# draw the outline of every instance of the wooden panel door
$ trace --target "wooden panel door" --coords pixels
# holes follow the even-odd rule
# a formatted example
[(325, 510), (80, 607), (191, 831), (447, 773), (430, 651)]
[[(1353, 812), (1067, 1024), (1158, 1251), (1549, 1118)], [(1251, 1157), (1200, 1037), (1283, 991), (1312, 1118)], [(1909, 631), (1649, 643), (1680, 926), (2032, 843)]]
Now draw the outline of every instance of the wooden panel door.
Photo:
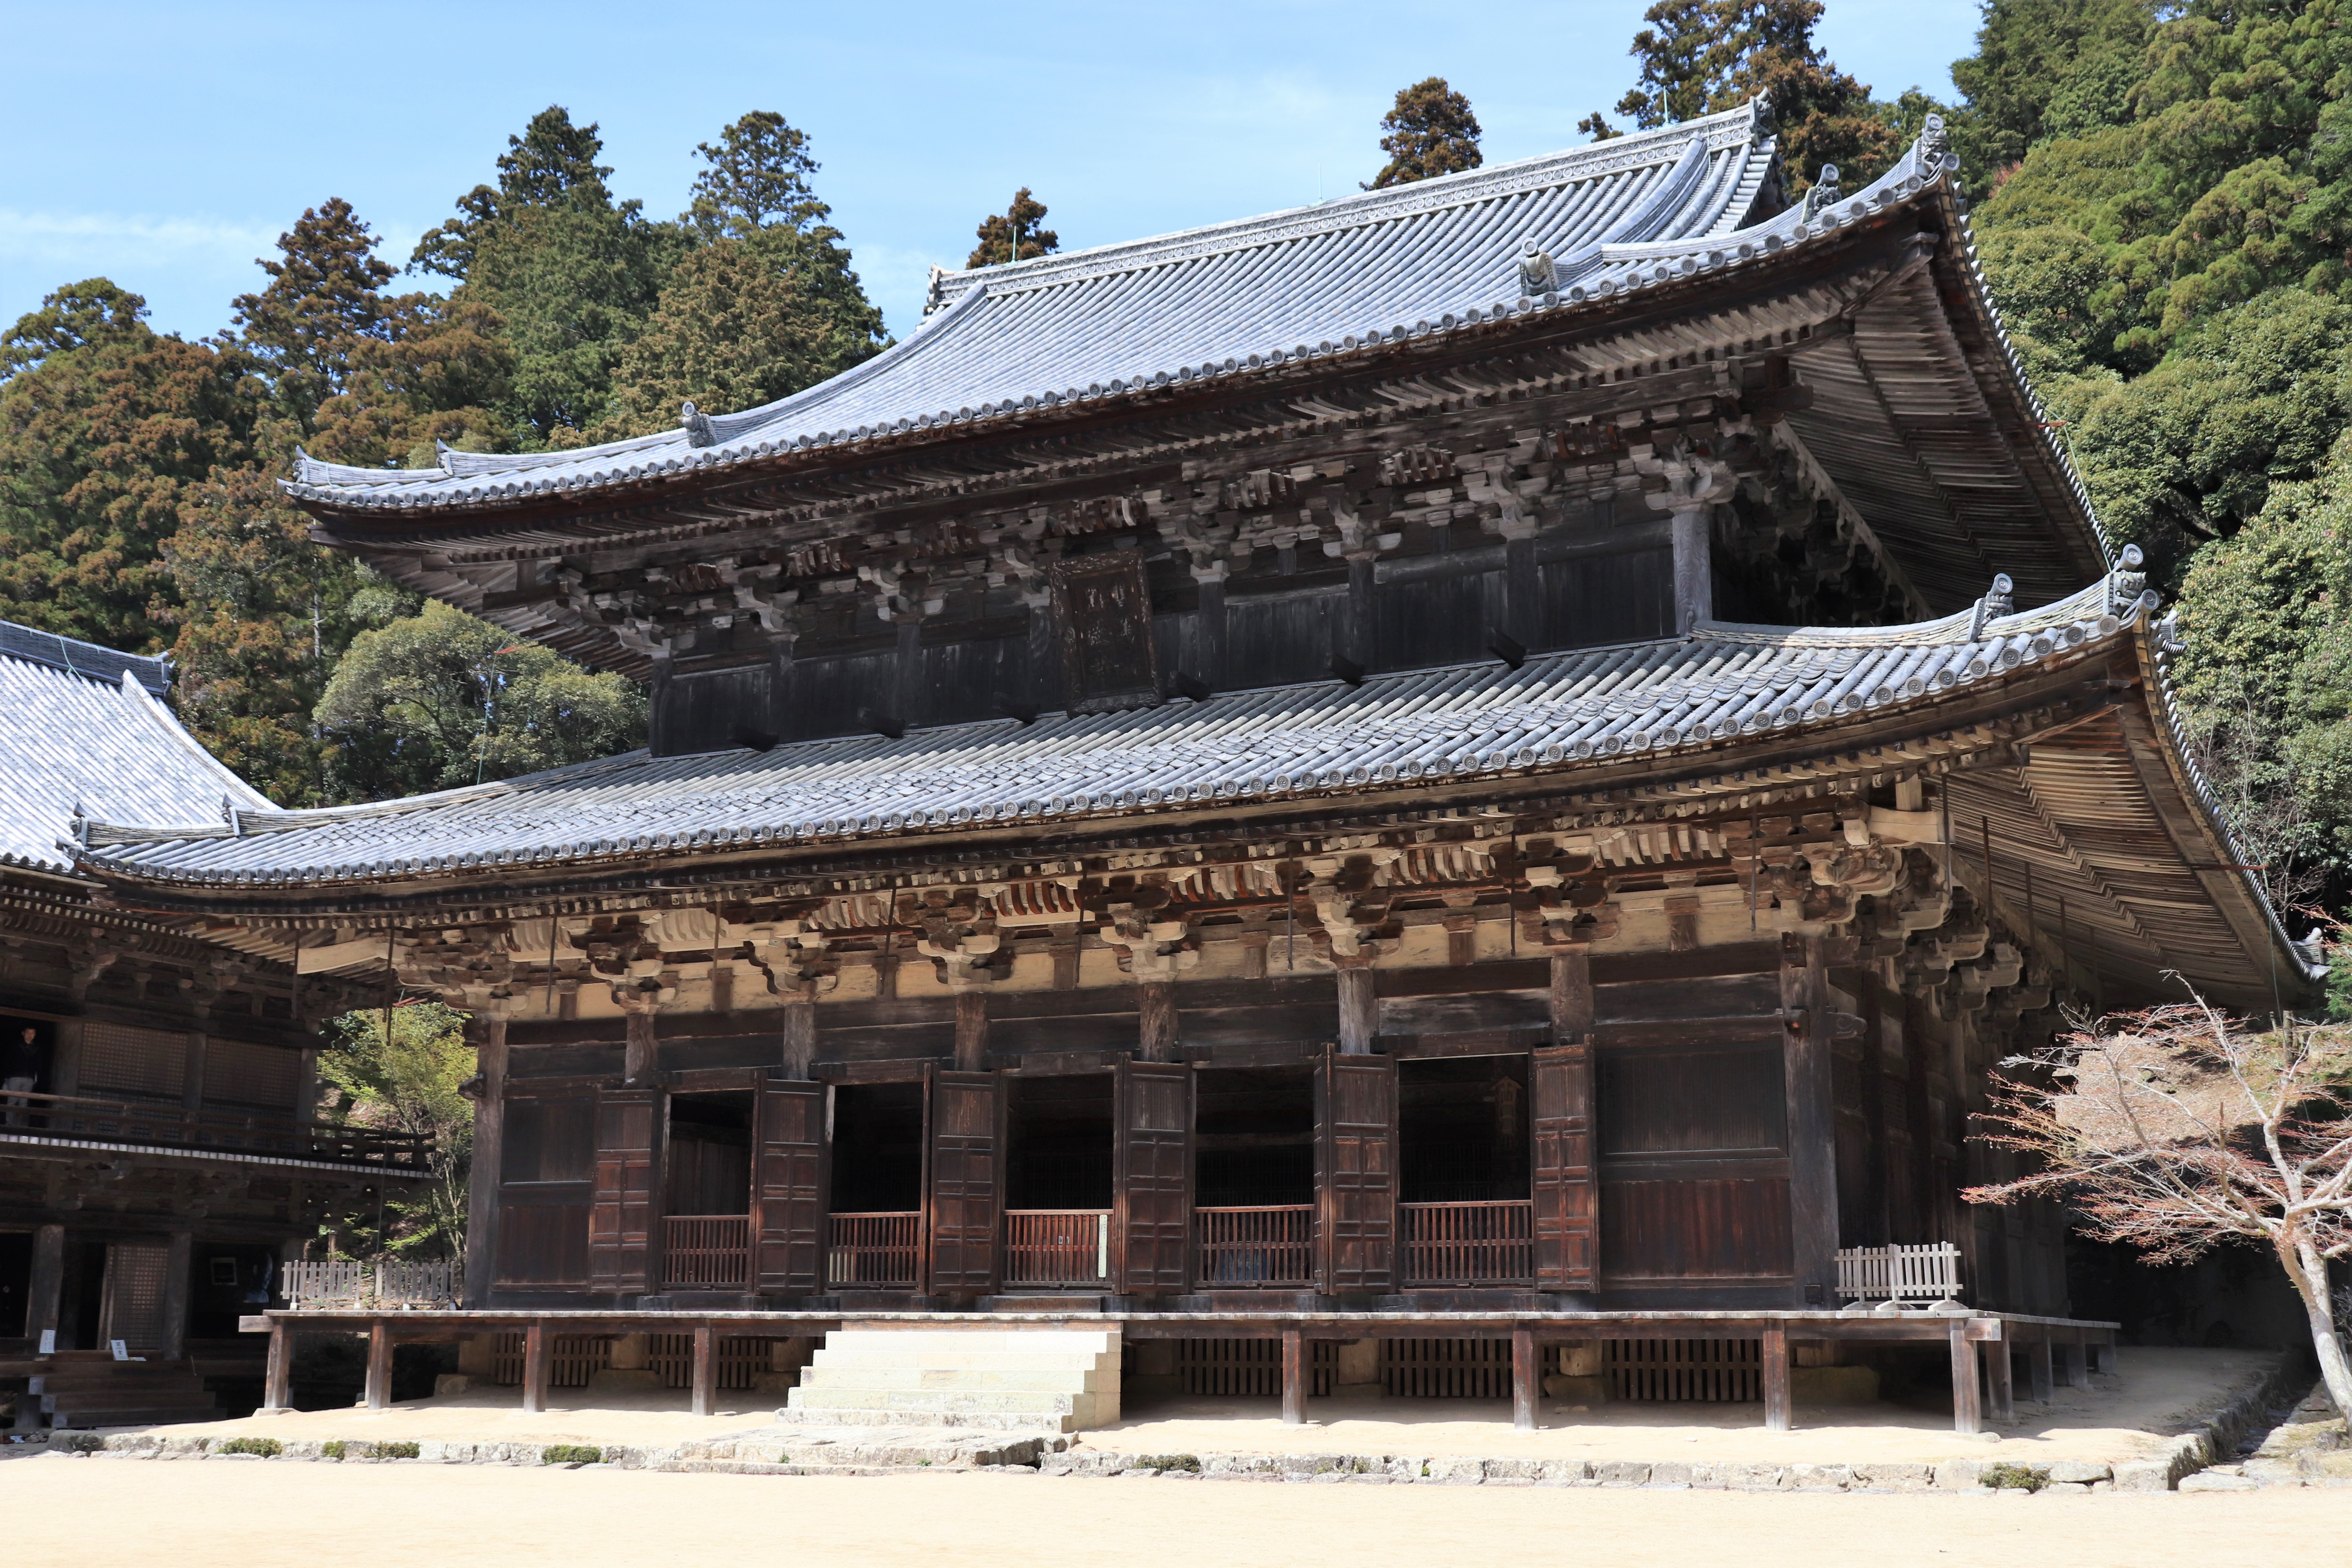
[(1538, 1288), (1551, 1290), (1590, 1290), (1595, 1288), (1597, 1268), (1597, 1180), (1592, 1118), (1593, 1076), (1591, 1046), (1582, 1042), (1533, 1050), (1530, 1054), (1533, 1229)]
[(661, 1089), (609, 1089), (600, 1092), (597, 1102), (595, 1176), (590, 1212), (589, 1269), (591, 1289), (601, 1293), (634, 1294), (652, 1291), (658, 1268), (655, 1252), (661, 1133), (666, 1117), (665, 1095)]
[(752, 1177), (753, 1289), (764, 1292), (808, 1294), (824, 1289), (830, 1086), (816, 1082), (765, 1079), (759, 1082)]
[(1392, 1058), (1327, 1052), (1318, 1068), (1316, 1087), (1319, 1274), (1324, 1293), (1395, 1289), (1396, 1172), (1396, 1072)]
[(931, 1077), (929, 1161), (929, 1289), (941, 1294), (986, 1294), (994, 1292), (999, 1279), (999, 1242), (1003, 1205), (1004, 1080), (995, 1073), (936, 1070)]
[(1122, 1062), (1116, 1068), (1114, 1104), (1114, 1196), (1111, 1289), (1122, 1293), (1181, 1292), (1190, 1287), (1193, 1100), (1193, 1070), (1186, 1065)]

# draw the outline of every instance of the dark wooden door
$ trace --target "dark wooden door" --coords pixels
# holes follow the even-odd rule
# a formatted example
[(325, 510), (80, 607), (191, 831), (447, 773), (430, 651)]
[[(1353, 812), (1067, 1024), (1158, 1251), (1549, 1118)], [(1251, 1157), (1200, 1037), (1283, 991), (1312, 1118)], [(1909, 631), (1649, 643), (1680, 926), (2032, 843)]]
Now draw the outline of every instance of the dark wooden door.
[(597, 1104), (595, 1178), (590, 1213), (589, 1268), (591, 1289), (603, 1293), (632, 1294), (651, 1291), (658, 1269), (655, 1246), (661, 1140), (666, 1108), (662, 1089), (609, 1089), (600, 1092)]
[(1318, 1067), (1316, 1084), (1318, 1269), (1325, 1293), (1395, 1289), (1396, 1173), (1396, 1078), (1394, 1062), (1385, 1057), (1326, 1053)]
[(1531, 1051), (1532, 1189), (1536, 1279), (1539, 1289), (1556, 1290), (1594, 1289), (1597, 1268), (1597, 1182), (1592, 1118), (1593, 1068), (1591, 1045), (1581, 1042)]
[(821, 1083), (769, 1079), (759, 1083), (753, 1172), (754, 1289), (765, 1292), (807, 1294), (823, 1289), (827, 1185), (829, 1086)]
[(1111, 1289), (1121, 1293), (1181, 1292), (1190, 1286), (1193, 1100), (1193, 1070), (1186, 1065), (1124, 1062), (1116, 1068), (1114, 1105), (1114, 1196)]
[(1003, 1205), (1004, 1080), (994, 1073), (939, 1070), (931, 1076), (929, 1202), (930, 1290), (953, 1294), (993, 1293), (999, 1279), (999, 1242)]

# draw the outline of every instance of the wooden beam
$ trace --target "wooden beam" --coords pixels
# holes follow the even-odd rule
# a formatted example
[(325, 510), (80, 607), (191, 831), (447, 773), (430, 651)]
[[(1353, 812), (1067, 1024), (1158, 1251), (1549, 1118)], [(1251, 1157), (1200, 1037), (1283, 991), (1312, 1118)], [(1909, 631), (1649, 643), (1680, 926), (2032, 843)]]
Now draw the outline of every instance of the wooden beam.
[(1975, 1435), (1983, 1431), (1983, 1415), (1979, 1375), (1978, 1343), (1967, 1335), (1965, 1319), (1954, 1319), (1950, 1326), (1949, 1354), (1954, 1432), (1963, 1435)]
[(1308, 1371), (1308, 1348), (1300, 1330), (1294, 1326), (1282, 1329), (1282, 1422), (1286, 1425), (1303, 1425), (1306, 1420)]
[(373, 1410), (384, 1409), (390, 1401), (394, 1350), (389, 1323), (379, 1320), (370, 1326), (365, 1377), (365, 1406)]
[(693, 1354), (691, 1376), (691, 1413), (698, 1417), (712, 1415), (716, 1373), (715, 1331), (711, 1324), (706, 1321), (696, 1326), (693, 1331)]
[(1537, 1405), (1540, 1389), (1540, 1362), (1538, 1347), (1532, 1329), (1523, 1325), (1514, 1328), (1511, 1338), (1513, 1372), (1513, 1415), (1515, 1430), (1532, 1431), (1538, 1426)]
[(1772, 1431), (1787, 1431), (1792, 1429), (1791, 1384), (1787, 1331), (1784, 1326), (1767, 1327), (1761, 1337), (1761, 1375), (1766, 1429)]
[(526, 1326), (523, 1378), (523, 1411), (528, 1414), (542, 1414), (546, 1405), (550, 1373), (551, 1345), (545, 1324), (535, 1319)]
[(291, 1365), (294, 1349), (294, 1333), (282, 1320), (272, 1319), (266, 1365), (263, 1409), (282, 1410), (289, 1407)]

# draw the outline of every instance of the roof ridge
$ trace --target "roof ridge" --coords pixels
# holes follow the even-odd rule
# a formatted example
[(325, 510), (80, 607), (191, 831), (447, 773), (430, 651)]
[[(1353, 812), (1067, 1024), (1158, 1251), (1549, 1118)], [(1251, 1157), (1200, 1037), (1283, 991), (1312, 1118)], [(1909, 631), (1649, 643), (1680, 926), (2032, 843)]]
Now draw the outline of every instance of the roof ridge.
[[(137, 673), (141, 686), (161, 693), (170, 683), (170, 656), (136, 654), (16, 622), (0, 620), (0, 656), (56, 669), (84, 679), (111, 686), (126, 672)], [(89, 657), (77, 659), (77, 648)]]

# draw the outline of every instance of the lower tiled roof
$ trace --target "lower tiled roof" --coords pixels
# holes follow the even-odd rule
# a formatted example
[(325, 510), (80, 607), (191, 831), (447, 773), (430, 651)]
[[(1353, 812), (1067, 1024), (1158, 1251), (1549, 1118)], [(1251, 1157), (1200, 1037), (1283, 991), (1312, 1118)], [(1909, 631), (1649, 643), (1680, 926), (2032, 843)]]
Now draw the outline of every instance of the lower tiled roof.
[(751, 847), (885, 836), (992, 823), (1062, 821), (1347, 791), (1680, 751), (1738, 735), (1796, 728), (1862, 710), (1897, 709), (1941, 691), (2064, 658), (2118, 635), (2154, 604), (2152, 595), (2119, 605), (2110, 580), (2053, 605), (1972, 627), (1973, 611), (1923, 624), (1883, 628), (1793, 628), (1706, 623), (1684, 638), (1534, 656), (1515, 670), (1490, 663), (1223, 694), (1130, 712), (996, 721), (910, 732), (657, 759), (643, 752), (480, 786), (357, 807), (242, 816), (234, 826), (156, 831), (92, 826), (83, 863), (131, 881), (218, 886), (374, 879), (473, 866), (544, 865), (708, 846)]

